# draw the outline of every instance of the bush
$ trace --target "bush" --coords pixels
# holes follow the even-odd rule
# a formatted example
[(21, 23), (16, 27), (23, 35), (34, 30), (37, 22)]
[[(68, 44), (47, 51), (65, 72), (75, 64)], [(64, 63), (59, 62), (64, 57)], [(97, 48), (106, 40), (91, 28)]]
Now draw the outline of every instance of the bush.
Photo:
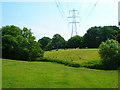
[(102, 59), (102, 69), (117, 69), (120, 65), (120, 61), (119, 56), (120, 58), (120, 46), (118, 42), (118, 41), (111, 39), (110, 41), (109, 38), (106, 42), (102, 42), (100, 46), (99, 47), (99, 53)]
[(36, 62), (37, 61), (49, 62), (53, 62), (63, 64), (67, 66), (74, 67), (80, 67), (80, 64), (71, 62), (69, 61), (62, 60), (58, 59), (54, 59), (42, 57), (38, 57), (40, 58), (36, 58)]
[(95, 60), (93, 61), (85, 62), (80, 65), (83, 67), (94, 69), (101, 69), (101, 62), (99, 60)]

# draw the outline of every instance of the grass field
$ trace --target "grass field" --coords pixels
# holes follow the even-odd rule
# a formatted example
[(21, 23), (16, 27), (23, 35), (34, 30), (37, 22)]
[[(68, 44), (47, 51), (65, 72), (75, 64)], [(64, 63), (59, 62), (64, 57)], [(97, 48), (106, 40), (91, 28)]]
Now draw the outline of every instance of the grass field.
[[(118, 72), (114, 70), (115, 71), (107, 71), (90, 69), (82, 68), (75, 68), (66, 66), (59, 64), (48, 62), (36, 62), (20, 61), (4, 59), (2, 59), (2, 87), (5, 88), (116, 88), (118, 84)], [(96, 59), (95, 56), (94, 58)], [(87, 56), (86, 58), (88, 58)]]
[(87, 62), (92, 60), (92, 61), (96, 60), (100, 60), (100, 57), (98, 53), (98, 49), (66, 49), (68, 50), (59, 49), (58, 51), (54, 50), (45, 52), (44, 57), (52, 58), (56, 58), (64, 60), (68, 60), (73, 62), (80, 63)]

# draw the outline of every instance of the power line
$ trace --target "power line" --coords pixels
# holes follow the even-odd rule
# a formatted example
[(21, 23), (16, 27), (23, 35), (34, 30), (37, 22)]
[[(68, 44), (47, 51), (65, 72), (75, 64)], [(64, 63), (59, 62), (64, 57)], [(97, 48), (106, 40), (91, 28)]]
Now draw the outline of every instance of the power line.
[(64, 16), (65, 18), (65, 14), (62, 8), (62, 6), (60, 2), (58, 0), (58, 3)]
[(87, 6), (84, 14), (83, 15), (83, 16), (87, 15), (87, 13), (91, 4), (91, 0), (89, 0), (89, 2)]
[(97, 5), (99, 0), (97, 0), (93, 7), (87, 16), (81, 24), (82, 24), (86, 21), (93, 11)]
[(56, 5), (58, 9), (58, 10), (60, 13), (63, 19), (64, 17), (62, 13), (56, 0), (55, 1)]
[(63, 22), (64, 20), (66, 24), (67, 23), (67, 19), (62, 8), (62, 6), (60, 2), (58, 1), (57, 3), (57, 0), (55, 0), (55, 2), (59, 12), (60, 12), (61, 16), (63, 18)]
[(67, 26), (68, 30), (70, 29), (69, 26), (67, 19), (67, 17), (65, 17), (64, 10), (63, 12), (62, 6), (59, 1), (57, 3), (57, 0), (55, 0), (55, 3), (58, 9), (58, 11), (59, 11), (61, 16), (63, 20)]

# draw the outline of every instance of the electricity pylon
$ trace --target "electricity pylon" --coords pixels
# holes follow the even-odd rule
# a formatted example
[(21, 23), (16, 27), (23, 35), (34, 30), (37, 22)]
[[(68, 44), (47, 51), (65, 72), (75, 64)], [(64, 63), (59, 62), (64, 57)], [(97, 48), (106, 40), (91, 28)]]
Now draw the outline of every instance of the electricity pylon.
[(72, 36), (77, 35), (77, 24), (80, 23), (76, 20), (80, 17), (75, 15), (78, 14), (79, 16), (79, 12), (77, 10), (73, 9), (74, 10), (69, 10), (69, 15), (70, 15), (72, 11), (72, 16), (67, 17), (70, 19), (73, 19), (68, 23), (72, 24), (72, 28), (71, 37), (74, 37)]

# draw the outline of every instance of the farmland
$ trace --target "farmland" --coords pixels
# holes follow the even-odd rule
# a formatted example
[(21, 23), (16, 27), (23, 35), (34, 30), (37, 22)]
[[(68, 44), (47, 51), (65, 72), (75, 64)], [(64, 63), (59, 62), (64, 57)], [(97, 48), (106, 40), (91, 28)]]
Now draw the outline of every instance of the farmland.
[(116, 88), (118, 84), (118, 72), (114, 70), (115, 71), (108, 71), (91, 69), (81, 68), (75, 68), (66, 66), (59, 64), (48, 62), (35, 62), (21, 61), (5, 59), (2, 59), (2, 65), (3, 69), (2, 74), (2, 87), (5, 88)]

